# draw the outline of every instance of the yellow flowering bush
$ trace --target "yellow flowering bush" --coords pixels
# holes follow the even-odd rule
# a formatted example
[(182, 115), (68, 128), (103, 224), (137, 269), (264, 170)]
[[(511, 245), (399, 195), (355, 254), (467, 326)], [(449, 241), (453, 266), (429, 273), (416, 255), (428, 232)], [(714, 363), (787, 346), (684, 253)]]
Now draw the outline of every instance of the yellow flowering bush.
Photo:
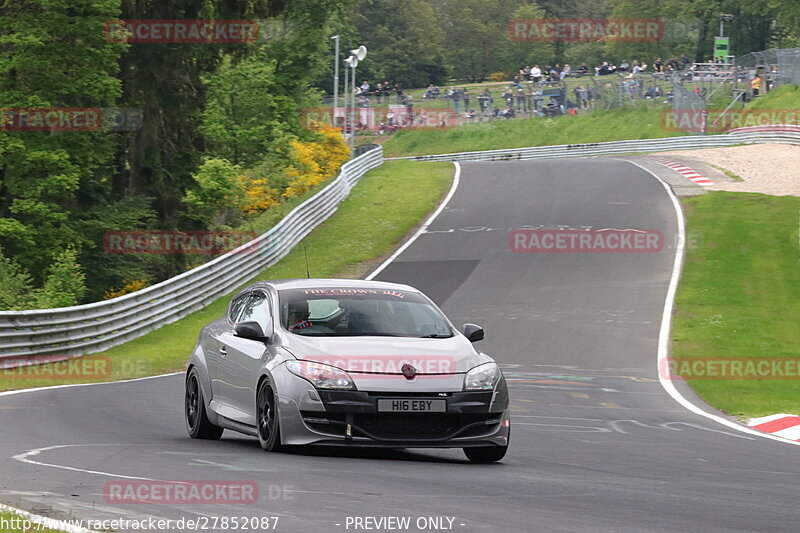
[(124, 284), (122, 288), (117, 290), (115, 289), (111, 289), (105, 292), (104, 299), (108, 300), (111, 299), (141, 290), (149, 285), (149, 281), (145, 279), (139, 279), (137, 280), (124, 280)]
[(349, 159), (349, 150), (340, 131), (336, 128), (323, 124), (316, 124), (313, 129), (318, 135), (318, 139), (310, 142), (305, 142), (297, 140), (291, 142), (295, 163), (288, 166), (284, 171), (288, 179), (288, 185), (283, 193), (285, 199), (304, 194), (312, 187), (336, 175), (341, 165)]
[(243, 175), (239, 177), (243, 187), (245, 199), (243, 207), (244, 213), (250, 215), (264, 211), (275, 205), (280, 204), (280, 198), (279, 191), (275, 188), (270, 186), (270, 179), (265, 177), (259, 178)]

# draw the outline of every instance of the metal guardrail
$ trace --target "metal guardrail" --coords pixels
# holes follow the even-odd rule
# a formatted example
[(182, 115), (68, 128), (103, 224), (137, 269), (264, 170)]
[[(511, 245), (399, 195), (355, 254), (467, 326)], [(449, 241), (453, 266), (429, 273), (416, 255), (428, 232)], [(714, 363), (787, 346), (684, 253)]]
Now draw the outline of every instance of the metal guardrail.
[(582, 157), (732, 146), (738, 144), (777, 143), (800, 145), (800, 132), (788, 129), (784, 131), (741, 131), (718, 135), (694, 136), (562, 145), (392, 158), (383, 158), (382, 148), (378, 147), (344, 164), (338, 177), (321, 191), (295, 208), (274, 227), (254, 240), (198, 267), (145, 289), (110, 300), (65, 308), (18, 311), (0, 311), (0, 360), (57, 356), (63, 358), (101, 351), (138, 337), (205, 307), (222, 295), (232, 290), (282, 258), (303, 238), (337, 210), (339, 204), (366, 172), (381, 165), (384, 160), (449, 161), (496, 161)]
[(557, 158), (586, 157), (605, 155), (643, 153), (673, 150), (682, 150), (721, 147), (739, 144), (779, 143), (800, 145), (800, 133), (784, 131), (753, 132), (752, 131), (702, 136), (696, 135), (666, 138), (560, 145), (485, 151), (389, 158), (385, 160), (446, 161), (500, 161)]
[(240, 247), (179, 275), (136, 292), (109, 300), (65, 308), (17, 311), (0, 311), (0, 361), (12, 359), (23, 363), (26, 358), (63, 358), (101, 351), (138, 337), (200, 309), (244, 283), (288, 254), (296, 244), (336, 211), (339, 205), (366, 172), (381, 165), (384, 161), (382, 148), (378, 147), (344, 164), (336, 178), (319, 192), (295, 208), (269, 231)]

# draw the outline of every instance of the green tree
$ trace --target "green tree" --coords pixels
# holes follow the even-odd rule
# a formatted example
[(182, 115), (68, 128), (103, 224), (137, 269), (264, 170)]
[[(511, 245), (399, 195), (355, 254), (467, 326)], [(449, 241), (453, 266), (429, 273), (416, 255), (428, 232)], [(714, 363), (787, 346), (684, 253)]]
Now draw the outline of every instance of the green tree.
[(379, 79), (373, 79), (373, 83), (386, 80), (398, 83), (405, 87), (422, 87), (432, 83), (441, 84), (445, 78), (445, 62), (444, 33), (438, 24), (434, 8), (425, 0), (406, 0), (402, 2), (391, 0), (365, 0), (357, 6), (354, 25), (363, 42), (369, 50), (367, 60), (358, 67), (358, 83), (376, 75)]
[(41, 289), (34, 291), (34, 299), (37, 308), (53, 308), (74, 306), (80, 302), (86, 290), (85, 282), (86, 276), (77, 261), (77, 251), (71, 247), (56, 254), (52, 263), (48, 269), (45, 281)]
[[(555, 47), (553, 43), (519, 42), (513, 40), (504, 48), (507, 52), (506, 57), (507, 64), (516, 71), (527, 65), (530, 66), (537, 64), (543, 65), (553, 60), (555, 52)], [(511, 19), (534, 19), (547, 18), (546, 11), (536, 3), (519, 6), (512, 14)]]
[(187, 192), (184, 201), (187, 206), (187, 215), (191, 218), (201, 221), (207, 227), (212, 226), (216, 227), (233, 225), (239, 222), (241, 210), (245, 200), (244, 196), (243, 181), (239, 178), (243, 172), (239, 167), (224, 159), (213, 158), (205, 160), (194, 177), (197, 186)]
[(328, 50), (329, 20), (338, 11), (338, 4), (332, 1), (320, 0), (311, 1), (292, 3), (274, 23), (273, 30), (274, 36), (255, 46), (244, 59), (234, 57), (226, 59), (215, 73), (207, 77), (208, 86), (207, 105), (203, 114), (201, 132), (207, 137), (207, 155), (227, 159), (233, 163), (250, 167), (267, 159), (288, 162), (289, 140), (298, 137), (310, 137), (303, 122), (307, 109), (319, 106), (319, 92), (310, 88), (310, 83), (317, 77), (317, 71), (329, 64)]
[[(69, 223), (92, 204), (103, 199), (111, 177), (115, 134), (107, 131), (58, 131), (59, 127), (46, 131), (19, 131), (19, 121), (0, 130), (0, 245), (30, 274), (35, 282), (41, 282), (51, 261), (48, 251), (86, 244), (84, 239)], [(124, 45), (105, 41), (103, 31), (105, 22), (119, 15), (119, 0), (19, 0), (0, 4), (0, 108), (11, 108), (23, 112), (32, 108), (102, 108), (112, 105), (121, 91), (116, 60)]]
[(30, 305), (30, 295), (32, 288), (32, 281), (30, 275), (17, 263), (3, 254), (2, 248), (0, 248), (0, 310), (16, 310), (28, 308)]

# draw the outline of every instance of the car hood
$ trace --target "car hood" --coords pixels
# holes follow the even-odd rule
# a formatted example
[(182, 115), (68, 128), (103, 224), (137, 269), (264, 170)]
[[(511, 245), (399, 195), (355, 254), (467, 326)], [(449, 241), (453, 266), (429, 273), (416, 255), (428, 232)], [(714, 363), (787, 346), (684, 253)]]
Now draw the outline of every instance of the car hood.
[(353, 373), (402, 374), (402, 365), (409, 364), (413, 366), (418, 374), (434, 374), (463, 373), (482, 363), (493, 361), (488, 356), (475, 350), (470, 342), (462, 335), (444, 339), (428, 339), (397, 337), (304, 337), (290, 334), (285, 336), (284, 347), (298, 359), (332, 365)]

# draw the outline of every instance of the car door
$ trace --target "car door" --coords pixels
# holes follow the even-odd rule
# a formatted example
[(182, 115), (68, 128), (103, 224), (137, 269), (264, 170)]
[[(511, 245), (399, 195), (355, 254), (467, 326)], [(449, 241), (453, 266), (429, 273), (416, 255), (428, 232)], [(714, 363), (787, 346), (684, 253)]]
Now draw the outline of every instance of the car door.
[[(241, 412), (243, 417), (238, 420), (244, 423), (255, 425), (255, 389), (263, 367), (265, 363), (274, 353), (274, 348), (270, 348), (265, 342), (238, 337), (232, 330), (230, 335), (225, 335), (225, 342), (227, 350), (226, 363), (224, 367), (226, 374), (226, 385), (228, 389), (231, 401), (231, 406)], [(256, 321), (264, 331), (270, 334), (273, 330), (272, 323), (273, 318), (271, 302), (266, 293), (259, 290), (251, 293), (238, 318), (237, 322)]]
[(233, 326), (250, 296), (250, 293), (245, 293), (234, 298), (229, 306), (225, 316), (207, 326), (207, 334), (204, 345), (212, 394), (212, 401), (226, 406), (231, 404), (227, 383), (225, 367), (227, 363), (227, 351), (226, 340), (233, 330)]

